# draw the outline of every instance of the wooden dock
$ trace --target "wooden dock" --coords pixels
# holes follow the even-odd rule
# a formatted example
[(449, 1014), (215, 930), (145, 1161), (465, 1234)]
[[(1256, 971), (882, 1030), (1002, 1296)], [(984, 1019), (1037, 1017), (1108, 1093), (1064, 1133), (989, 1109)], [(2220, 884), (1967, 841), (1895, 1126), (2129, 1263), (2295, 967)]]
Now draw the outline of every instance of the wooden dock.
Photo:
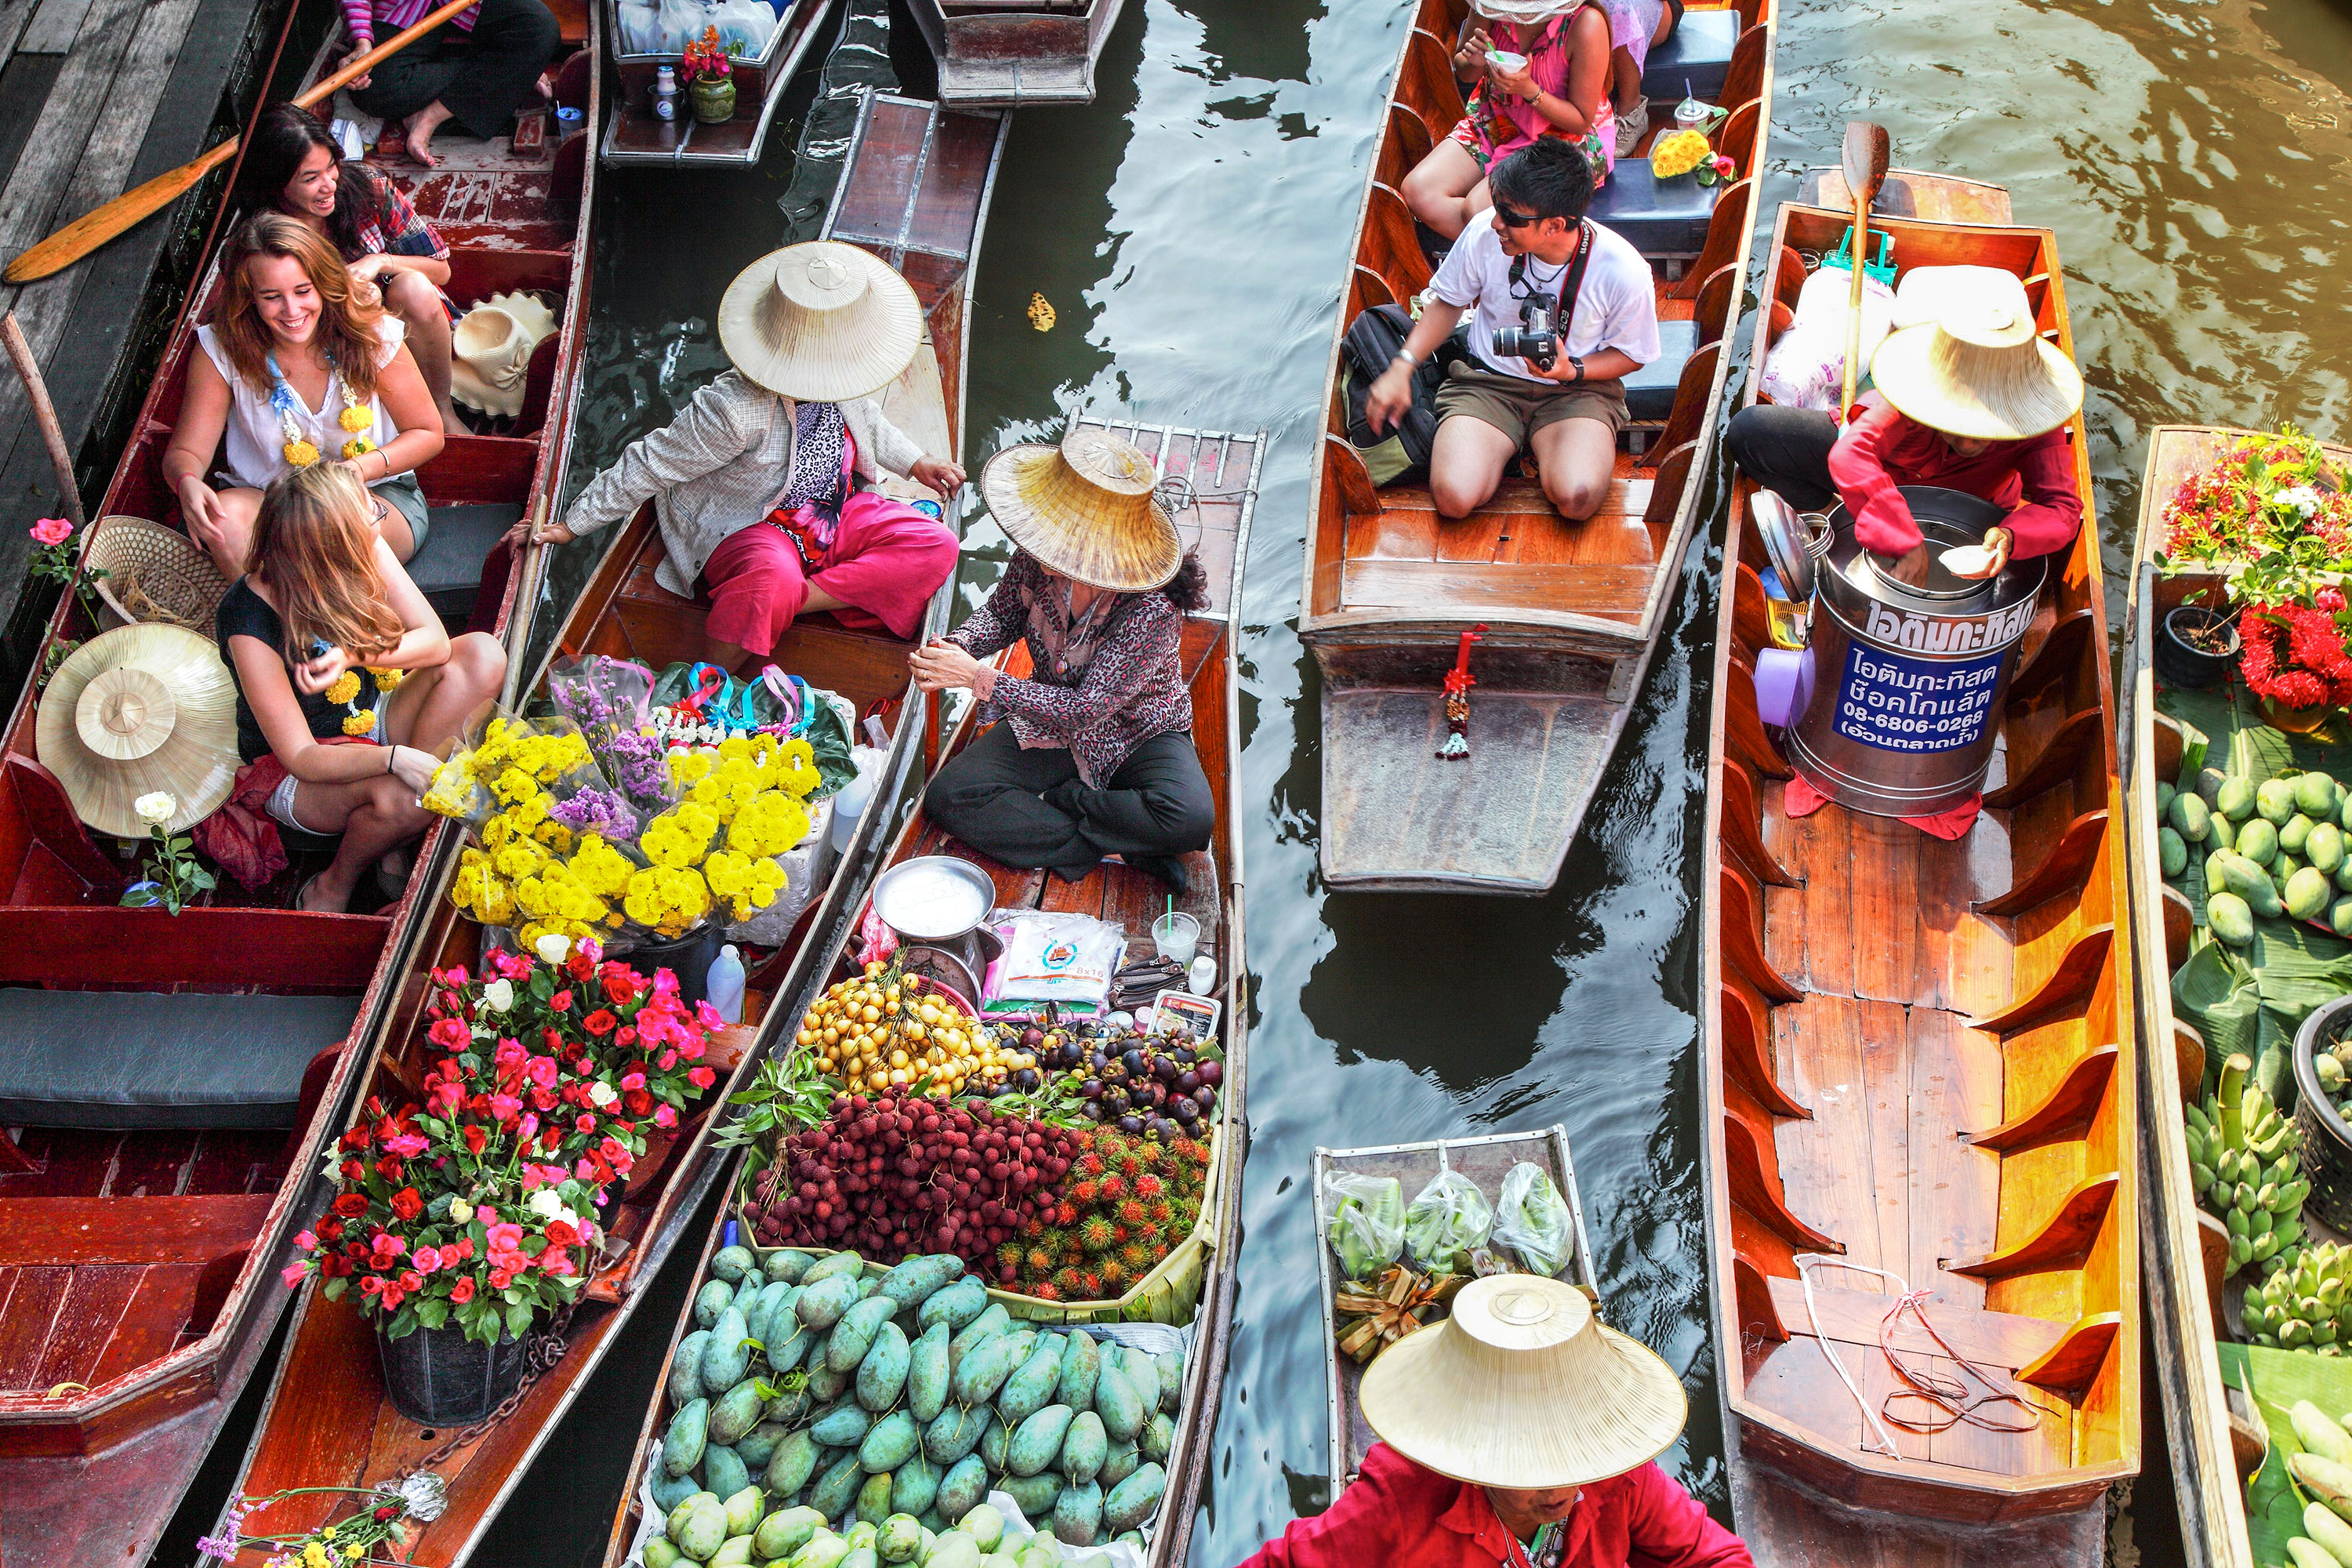
[[(123, 190), (186, 162), (239, 125), (268, 63), (289, 0), (0, 0), (0, 257), (12, 256)], [(0, 310), (14, 310), (40, 363), (87, 496), (100, 492), (144, 388), (143, 366), (162, 342), (201, 261), (198, 253), (226, 177), (216, 173), (182, 201), (62, 272), (22, 287), (0, 284)], [(16, 377), (0, 373), (0, 702), (17, 691), (49, 603), (47, 585), (26, 584), (30, 523), (63, 510), (52, 468)]]

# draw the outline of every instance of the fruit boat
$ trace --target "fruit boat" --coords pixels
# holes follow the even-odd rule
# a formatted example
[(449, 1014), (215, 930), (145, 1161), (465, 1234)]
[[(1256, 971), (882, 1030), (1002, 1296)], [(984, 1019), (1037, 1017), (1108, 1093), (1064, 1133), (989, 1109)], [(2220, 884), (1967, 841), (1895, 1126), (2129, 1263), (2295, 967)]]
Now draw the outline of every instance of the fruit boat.
[[(1761, 1565), (1863, 1558), (1878, 1563), (2101, 1562), (2107, 1489), (2138, 1470), (2140, 1433), (2136, 1039), (2111, 697), (2095, 520), (2055, 562), (1997, 716), (2000, 748), (1975, 826), (1957, 843), (1832, 805), (1796, 821), (1783, 812), (1784, 752), (1759, 718), (1754, 664), (1771, 640), (1766, 549), (1748, 521), (1742, 478), (1729, 521), (1715, 658), (1702, 895), (1703, 1153), (1733, 1521)], [(2000, 225), (1938, 223), (1880, 216), (1900, 268), (1957, 263), (2001, 268), (2022, 279), (2043, 336), (2072, 353), (2061, 268), (2050, 232)], [(1751, 363), (1761, 364), (1805, 280), (1801, 255), (1836, 247), (1852, 214), (1792, 205), (1780, 208)], [(1976, 1420), (1954, 1419), (1888, 1395), (1939, 1382), (1962, 1387)], [(2079, 416), (2071, 431), (2080, 494), (2095, 498)], [(1894, 1313), (1903, 1289), (1921, 1291), (1922, 1318)]]
[[(371, 913), (316, 914), (293, 910), (296, 890), (333, 842), (293, 843), (294, 865), (264, 889), (223, 890), (177, 916), (117, 906), (128, 864), (94, 838), (36, 752), (39, 680), (17, 699), (0, 766), (0, 858), (7, 868), (6, 962), (0, 981), (0, 1539), (7, 1562), (144, 1562), (252, 1375), (289, 1300), (278, 1278), (294, 1234), (324, 1200), (316, 1151), (337, 1129), (402, 994), (437, 869), (454, 854), (455, 834), (428, 835), (405, 896)], [(450, 297), (462, 305), (514, 289), (557, 295), (560, 327), (533, 353), (521, 414), (494, 435), (455, 436), (420, 475), (435, 529), (409, 572), (453, 630), (492, 626), (518, 638), (530, 619), (491, 543), (561, 480), (584, 341), (591, 180), (585, 139), (525, 152), (446, 134), (438, 169), (382, 163), (451, 246)], [(219, 285), (208, 272), (173, 331), (91, 537), (141, 520), (177, 527), (177, 504), (159, 472), (204, 308)], [(558, 96), (593, 110), (593, 37), (582, 25), (571, 33)], [(101, 628), (69, 594), (51, 619), (36, 667)], [(209, 605), (182, 610), (210, 634)], [(334, 68), (322, 54), (309, 79)]]
[[(421, 1564), (463, 1563), (625, 1324), (725, 1166), (710, 1148), (716, 1107), (750, 1075), (819, 976), (877, 862), (894, 801), (920, 752), (931, 714), (906, 674), (911, 642), (846, 629), (827, 613), (798, 619), (774, 651), (777, 666), (849, 700), (887, 736), (887, 759), (873, 800), (824, 887), (782, 948), (750, 960), (744, 1026), (723, 1032), (708, 1061), (724, 1074), (691, 1120), (642, 1161), (606, 1229), (625, 1245), (617, 1259), (598, 1269), (563, 1331), (541, 1345), (536, 1374), (503, 1414), (456, 1433), (422, 1427), (394, 1411), (385, 1394), (370, 1324), (350, 1302), (330, 1302), (307, 1285), (235, 1492), (256, 1499), (303, 1486), (370, 1487), (428, 1468), (446, 1482), (448, 1509), (414, 1541), (407, 1560)], [(909, 135), (938, 149), (927, 181), (904, 161), (852, 153), (825, 236), (866, 246), (904, 269), (926, 313), (927, 339), (908, 370), (881, 395), (887, 416), (931, 452), (960, 450), (968, 299), (1003, 126), (1002, 116), (946, 113), (929, 104), (877, 93), (862, 110), (860, 145), (894, 145)], [(670, 595), (654, 580), (663, 547), (650, 503), (615, 534), (549, 654), (597, 653), (658, 667), (697, 655), (707, 605)], [(422, 1060), (423, 977), (428, 966), (474, 965), (481, 928), (447, 903), (448, 868), (431, 885), (430, 912), (361, 1098), (411, 1099)], [(293, 1533), (335, 1519), (343, 1499), (294, 1497), (245, 1520), (246, 1535)], [(931, 601), (922, 636), (943, 628), (952, 583)], [(249, 1548), (237, 1562), (257, 1565), (266, 1554)], [(907, 249), (910, 229), (925, 248)]]
[[(1166, 1469), (1167, 1491), (1147, 1555), (1152, 1568), (1183, 1563), (1208, 1467), (1235, 1287), (1233, 1251), (1239, 1223), (1239, 1174), (1245, 1146), (1247, 972), (1243, 939), (1242, 823), (1235, 806), (1233, 763), (1239, 754), (1239, 695), (1235, 616), (1265, 438), (1144, 426), (1087, 415), (1078, 421), (1129, 439), (1151, 457), (1177, 509), (1180, 529), (1206, 567), (1212, 602), (1187, 617), (1181, 651), (1194, 709), (1194, 741), (1218, 803), (1213, 846), (1184, 858), (1192, 887), (1174, 905), (1201, 922), (1199, 951), (1217, 959), (1223, 1024), (1223, 1074), (1200, 1237), (1179, 1249), (1192, 1258), (1180, 1312), (1150, 1284), (1137, 1287), (1120, 1310), (1076, 1308), (1004, 1291), (989, 1291), (1016, 1321), (1076, 1324), (1129, 1317), (1189, 1321), (1192, 1338)], [(1076, 885), (1037, 871), (1008, 868), (971, 850), (931, 824), (919, 808), (890, 847), (889, 865), (933, 854), (967, 859), (991, 877), (997, 908), (1082, 911), (1124, 927), (1131, 946), (1150, 942), (1150, 922), (1168, 900), (1164, 885), (1130, 867), (1109, 861)], [(679, 1345), (696, 1326), (689, 1299), (648, 1402), (637, 1451), (642, 1456), (663, 1429), (664, 1393)], [(640, 1487), (635, 1475), (614, 1517), (606, 1568), (624, 1563), (643, 1521)], [(828, 981), (856, 973), (849, 929), (837, 932), (828, 961)], [(738, 1212), (730, 1205), (704, 1241), (701, 1279)], [(1029, 668), (1024, 644), (1001, 654), (1000, 666), (1019, 676)], [(968, 710), (947, 748), (950, 756), (977, 734)]]
[[(1539, 894), (1553, 885), (1642, 686), (1702, 507), (1753, 239), (1771, 103), (1773, 26), (1770, 0), (1688, 7), (1677, 36), (1644, 67), (1653, 123), (1669, 131), (1685, 86), (1729, 112), (1713, 142), (1738, 171), (1727, 182), (1701, 186), (1695, 173), (1660, 180), (1641, 154), (1621, 159), (1590, 210), (1653, 263), (1662, 354), (1625, 383), (1631, 422), (1602, 506), (1582, 524), (1563, 521), (1533, 477), (1507, 477), (1489, 502), (1457, 522), (1441, 520), (1425, 482), (1376, 487), (1348, 435), (1346, 329), (1368, 307), (1407, 304), (1427, 286), (1445, 243), (1418, 226), (1398, 191), (1409, 172), (1463, 117), (1450, 58), (1464, 0), (1416, 0), (1366, 188), (1333, 342), (1325, 430), (1308, 504), (1300, 633), (1321, 670), (1321, 874), (1333, 889)], [(1447, 728), (1444, 681), (1475, 629), (1468, 759), (1440, 759)]]

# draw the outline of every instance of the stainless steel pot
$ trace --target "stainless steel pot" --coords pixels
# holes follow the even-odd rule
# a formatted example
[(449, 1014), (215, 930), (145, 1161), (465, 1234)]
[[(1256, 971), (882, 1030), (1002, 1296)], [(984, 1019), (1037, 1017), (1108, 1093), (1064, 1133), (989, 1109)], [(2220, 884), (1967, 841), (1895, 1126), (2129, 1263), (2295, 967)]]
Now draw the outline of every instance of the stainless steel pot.
[[(1903, 584), (1889, 575), (1893, 563), (1863, 548), (1843, 504), (1829, 515), (1833, 538), (1818, 571), (1808, 648), (1810, 697), (1787, 736), (1790, 764), (1822, 793), (1850, 809), (1877, 816), (1928, 816), (1962, 804), (1979, 790), (1998, 742), (1997, 719), (2021, 638), (2032, 621), (2048, 559), (2013, 560), (1992, 580), (1957, 579), (1937, 562), (1922, 585)], [(1956, 490), (1908, 486), (1901, 488), (1933, 555), (1951, 547), (1974, 544), (2006, 514), (2000, 506)]]

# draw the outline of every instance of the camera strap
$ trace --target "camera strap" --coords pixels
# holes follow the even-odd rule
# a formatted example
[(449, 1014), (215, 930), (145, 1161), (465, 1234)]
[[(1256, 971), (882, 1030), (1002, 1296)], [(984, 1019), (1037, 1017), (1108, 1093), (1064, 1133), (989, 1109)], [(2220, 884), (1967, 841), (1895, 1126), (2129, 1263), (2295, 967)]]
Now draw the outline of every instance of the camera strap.
[[(1571, 327), (1574, 310), (1593, 247), (1593, 233), (1591, 219), (1580, 220), (1578, 248), (1567, 267), (1562, 288), (1557, 299), (1559, 331), (1564, 343)], [(1509, 282), (1515, 289), (1525, 283), (1528, 257), (1524, 253), (1513, 259), (1509, 271)]]

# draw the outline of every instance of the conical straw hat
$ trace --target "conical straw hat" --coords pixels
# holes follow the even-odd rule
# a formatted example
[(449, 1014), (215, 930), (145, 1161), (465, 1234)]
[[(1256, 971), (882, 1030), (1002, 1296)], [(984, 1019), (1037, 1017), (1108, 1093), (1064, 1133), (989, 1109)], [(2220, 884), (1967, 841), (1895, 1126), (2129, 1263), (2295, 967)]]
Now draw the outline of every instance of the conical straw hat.
[(1986, 440), (2020, 440), (2045, 434), (2065, 423), (2084, 403), (2084, 384), (2079, 370), (2063, 352), (2040, 337), (2021, 282), (2010, 276), (2005, 287), (1996, 279), (1969, 288), (1945, 309), (1936, 321), (1903, 329), (1882, 340), (1869, 367), (1874, 385), (1905, 416), (1950, 436)]
[(1454, 1298), (1449, 1320), (1413, 1332), (1381, 1353), (1363, 1375), (1359, 1403), (1367, 1421), (1382, 1439), (1414, 1462), (1457, 1479), (1504, 1489), (1536, 1490), (1580, 1486), (1624, 1473), (1654, 1459), (1680, 1435), (1687, 1416), (1687, 1398), (1675, 1374), (1658, 1356), (1635, 1342), (1598, 1323), (1584, 1295), (1568, 1283), (1530, 1275), (1500, 1275), (1473, 1280)]
[(40, 696), (35, 724), (38, 761), (59, 778), (83, 821), (104, 834), (144, 838), (150, 828), (132, 807), (137, 798), (160, 790), (173, 795), (179, 808), (163, 826), (176, 834), (204, 818), (228, 798), (240, 762), (236, 741), (236, 683), (212, 641), (197, 633), (170, 624), (152, 623), (121, 626), (95, 637), (59, 666)]
[(517, 291), (491, 296), (467, 311), (452, 331), (452, 397), (458, 403), (494, 415), (510, 417), (520, 414), (526, 393), (530, 363), (536, 345), (555, 329), (555, 320), (546, 305), (529, 294)]
[(729, 286), (719, 310), (721, 345), (739, 372), (767, 390), (795, 400), (837, 402), (869, 395), (890, 384), (910, 363), (923, 339), (923, 315), (912, 288), (887, 264), (857, 246), (818, 240), (777, 250), (748, 266)]
[(1090, 586), (1118, 592), (1141, 592), (1164, 586), (1182, 565), (1184, 550), (1175, 524), (1155, 492), (1160, 479), (1149, 458), (1134, 445), (1097, 429), (1071, 429), (1058, 445), (1029, 444), (1004, 448), (989, 460), (981, 476), (981, 489), (992, 516), (1006, 536), (1052, 571)]

